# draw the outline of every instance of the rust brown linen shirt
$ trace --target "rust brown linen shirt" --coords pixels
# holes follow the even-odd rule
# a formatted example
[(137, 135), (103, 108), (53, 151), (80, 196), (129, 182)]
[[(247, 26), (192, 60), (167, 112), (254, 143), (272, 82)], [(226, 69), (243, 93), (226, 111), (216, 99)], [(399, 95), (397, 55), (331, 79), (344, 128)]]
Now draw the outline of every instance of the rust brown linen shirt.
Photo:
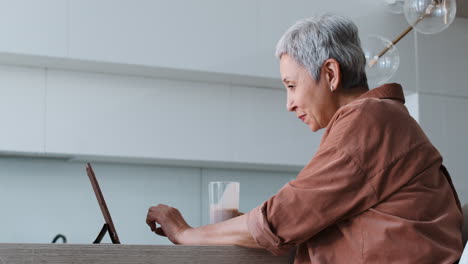
[(463, 248), (461, 235), (462, 217), (459, 201), (448, 174), (442, 164), (441, 156), (428, 139), (418, 124), (409, 114), (404, 104), (404, 96), (400, 84), (387, 84), (366, 93), (351, 103), (340, 108), (330, 121), (316, 154), (295, 179), (284, 186), (278, 193), (263, 204), (247, 214), (247, 222), (249, 230), (258, 244), (277, 255), (286, 253), (292, 246), (297, 246), (295, 263), (400, 263), (453, 263), (459, 259)]

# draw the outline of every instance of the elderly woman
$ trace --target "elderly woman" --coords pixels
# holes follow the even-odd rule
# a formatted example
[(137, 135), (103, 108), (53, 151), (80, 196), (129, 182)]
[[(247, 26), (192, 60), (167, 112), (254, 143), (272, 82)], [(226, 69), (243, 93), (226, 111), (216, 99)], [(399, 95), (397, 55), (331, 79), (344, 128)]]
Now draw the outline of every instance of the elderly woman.
[(325, 15), (299, 21), (284, 34), (278, 43), (276, 54), (280, 61), (281, 77), (287, 91), (287, 109), (292, 112), (313, 131), (326, 128), (318, 150), (315, 155), (294, 180), (285, 185), (278, 193), (248, 213), (221, 223), (194, 228), (187, 224), (177, 209), (163, 205), (149, 208), (147, 223), (155, 233), (167, 236), (173, 243), (192, 245), (235, 245), (253, 248), (264, 248), (277, 255), (283, 254), (293, 247), (297, 247), (295, 263), (453, 263), (459, 259), (462, 249), (461, 229), (462, 225), (462, 215), (459, 202), (448, 172), (442, 164), (442, 157), (404, 106), (405, 99), (401, 86), (397, 84), (387, 84), (369, 91), (365, 71), (365, 59), (360, 44), (357, 27), (347, 19), (331, 15)]

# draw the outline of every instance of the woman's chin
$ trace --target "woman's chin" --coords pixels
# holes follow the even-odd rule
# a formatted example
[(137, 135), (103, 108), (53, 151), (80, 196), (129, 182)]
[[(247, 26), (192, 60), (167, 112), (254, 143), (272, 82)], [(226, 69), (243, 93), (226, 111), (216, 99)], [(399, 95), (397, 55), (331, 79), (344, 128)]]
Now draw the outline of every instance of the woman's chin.
[(322, 128), (315, 124), (310, 124), (309, 127), (311, 130), (311, 131), (315, 132), (319, 130), (320, 129)]

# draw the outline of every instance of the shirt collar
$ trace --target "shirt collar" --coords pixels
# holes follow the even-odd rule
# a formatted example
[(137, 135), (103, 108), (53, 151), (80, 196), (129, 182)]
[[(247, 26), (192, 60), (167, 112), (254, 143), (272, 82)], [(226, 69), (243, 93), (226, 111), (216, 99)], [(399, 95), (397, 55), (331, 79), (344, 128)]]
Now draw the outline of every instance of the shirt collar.
[(405, 99), (402, 87), (400, 84), (396, 83), (389, 83), (373, 89), (361, 95), (357, 100), (362, 99), (370, 98), (387, 99), (391, 99), (400, 101), (404, 104), (405, 103)]

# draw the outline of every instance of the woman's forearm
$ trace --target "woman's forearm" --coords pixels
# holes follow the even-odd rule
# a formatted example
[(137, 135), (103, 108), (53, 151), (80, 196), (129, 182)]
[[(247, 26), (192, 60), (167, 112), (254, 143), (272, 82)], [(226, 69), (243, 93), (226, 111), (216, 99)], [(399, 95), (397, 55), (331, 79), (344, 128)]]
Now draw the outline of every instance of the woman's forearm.
[(188, 229), (181, 235), (180, 244), (193, 245), (233, 245), (251, 248), (261, 248), (256, 242), (249, 231), (247, 227), (246, 215), (242, 215), (226, 221), (214, 224)]

